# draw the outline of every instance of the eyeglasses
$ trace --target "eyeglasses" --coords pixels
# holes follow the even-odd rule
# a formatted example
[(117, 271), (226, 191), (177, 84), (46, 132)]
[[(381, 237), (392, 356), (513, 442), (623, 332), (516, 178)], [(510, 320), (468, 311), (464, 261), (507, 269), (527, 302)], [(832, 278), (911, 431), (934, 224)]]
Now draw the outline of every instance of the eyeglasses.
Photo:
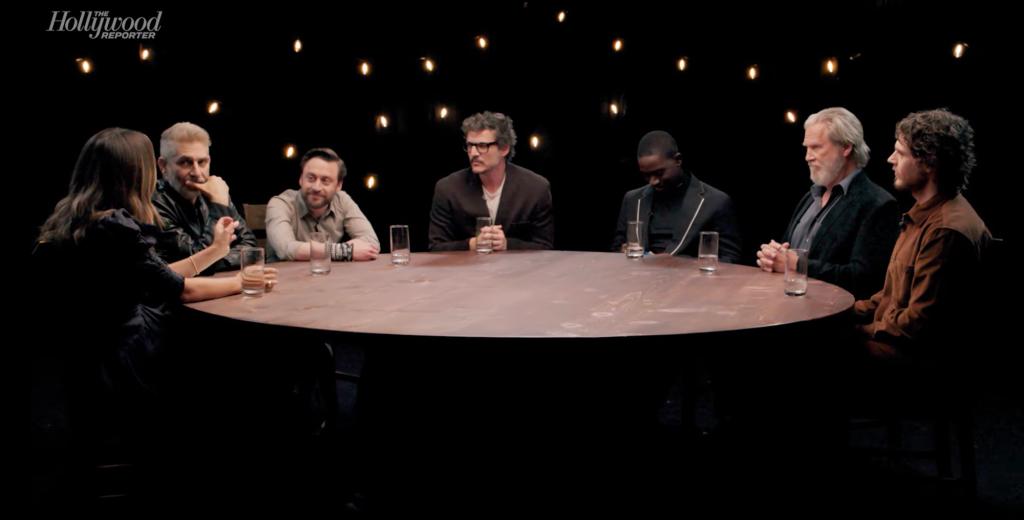
[(471, 148), (475, 148), (479, 153), (484, 154), (488, 152), (491, 146), (497, 145), (497, 141), (493, 141), (491, 142), (482, 142), (474, 143), (468, 142), (464, 143), (463, 150), (469, 152)]

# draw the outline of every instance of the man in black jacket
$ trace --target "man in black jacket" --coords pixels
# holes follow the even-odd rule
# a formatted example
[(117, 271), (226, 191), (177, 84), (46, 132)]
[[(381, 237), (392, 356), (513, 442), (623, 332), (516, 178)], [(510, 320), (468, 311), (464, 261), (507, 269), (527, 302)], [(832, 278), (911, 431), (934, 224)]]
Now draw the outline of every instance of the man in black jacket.
[(642, 221), (639, 234), (644, 250), (655, 253), (684, 254), (697, 257), (700, 231), (717, 231), (719, 235), (719, 260), (732, 263), (739, 261), (741, 256), (741, 241), (734, 206), (728, 195), (700, 180), (682, 167), (682, 160), (676, 140), (668, 133), (663, 131), (652, 131), (643, 136), (639, 142), (637, 156), (638, 168), (647, 180), (648, 185), (626, 192), (621, 205), (613, 248), (617, 251), (623, 248), (626, 242), (627, 221)]
[(469, 117), (462, 124), (465, 141), (464, 147), (471, 166), (448, 175), (436, 183), (430, 217), (429, 246), (431, 251), (475, 250), (476, 244), (476, 217), (490, 217), (494, 224), (482, 230), (491, 240), (493, 251), (511, 249), (552, 249), (554, 239), (554, 225), (552, 213), (552, 200), (549, 182), (538, 174), (509, 162), (515, 153), (516, 136), (511, 119), (501, 113), (482, 112)]
[(762, 245), (757, 253), (757, 264), (767, 272), (783, 272), (784, 264), (775, 260), (779, 252), (790, 247), (808, 249), (808, 271), (811, 276), (847, 289), (859, 299), (865, 299), (881, 288), (889, 258), (899, 230), (899, 212), (895, 197), (870, 180), (863, 170), (869, 159), (870, 150), (865, 142), (862, 124), (850, 111), (840, 107), (832, 107), (811, 115), (804, 124), (806, 157), (813, 185), (797, 206), (781, 242), (773, 241)]
[(239, 250), (242, 246), (257, 246), (255, 234), (250, 230), (230, 199), (228, 185), (221, 177), (210, 174), (210, 138), (206, 130), (192, 123), (180, 122), (163, 131), (160, 141), (160, 156), (157, 162), (163, 178), (159, 181), (152, 200), (160, 215), (164, 231), (158, 239), (157, 251), (166, 262), (171, 263), (187, 258), (209, 246), (213, 239), (213, 225), (222, 217), (227, 216), (238, 222), (231, 250), (226, 256), (205, 270), (204, 274), (239, 268), (240, 261)]

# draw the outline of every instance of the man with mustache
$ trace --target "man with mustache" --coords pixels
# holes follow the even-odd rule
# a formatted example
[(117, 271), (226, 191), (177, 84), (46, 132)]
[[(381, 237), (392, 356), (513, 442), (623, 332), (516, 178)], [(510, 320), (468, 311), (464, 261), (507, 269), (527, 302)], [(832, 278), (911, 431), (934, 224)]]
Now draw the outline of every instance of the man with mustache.
[(911, 113), (897, 124), (894, 151), (887, 161), (893, 165), (895, 189), (912, 194), (915, 204), (903, 217), (902, 229), (892, 253), (883, 288), (869, 298), (855, 302), (855, 313), (867, 323), (859, 327), (865, 341), (865, 352), (876, 359), (935, 357), (939, 352), (921, 352), (921, 345), (940, 346), (945, 340), (949, 345), (964, 346), (951, 339), (957, 337), (972, 338), (969, 316), (978, 302), (972, 297), (980, 268), (982, 253), (991, 237), (985, 224), (961, 192), (966, 187), (975, 163), (973, 130), (967, 119), (941, 109)]
[(429, 235), (429, 246), (432, 251), (474, 250), (476, 246), (476, 218), (489, 216), (495, 224), (483, 229), (483, 233), (489, 234), (494, 252), (512, 249), (552, 249), (554, 239), (554, 229), (550, 184), (544, 177), (510, 162), (515, 153), (516, 136), (511, 118), (500, 113), (482, 112), (469, 117), (461, 124), (465, 139), (464, 149), (470, 162), (470, 167), (448, 175), (436, 183), (430, 218)]
[(805, 134), (803, 145), (806, 149), (805, 157), (813, 184), (797, 206), (782, 240), (763, 244), (757, 254), (757, 265), (767, 272), (783, 272), (784, 266), (778, 253), (790, 247), (808, 249), (808, 271), (810, 276), (841, 286), (860, 298), (868, 297), (881, 287), (888, 259), (898, 232), (898, 208), (894, 197), (872, 181), (863, 170), (869, 159), (870, 150), (865, 142), (862, 123), (846, 108), (832, 107), (811, 115), (804, 124)]
[(266, 223), (269, 253), (271, 258), (283, 260), (309, 260), (310, 249), (309, 244), (311, 232), (327, 232), (332, 243), (331, 258), (336, 261), (360, 261), (373, 260), (379, 255), (379, 241), (371, 224), (351, 197), (341, 189), (346, 172), (345, 163), (331, 148), (314, 148), (305, 153), (300, 162), (299, 190), (287, 190), (269, 200), (267, 208)]

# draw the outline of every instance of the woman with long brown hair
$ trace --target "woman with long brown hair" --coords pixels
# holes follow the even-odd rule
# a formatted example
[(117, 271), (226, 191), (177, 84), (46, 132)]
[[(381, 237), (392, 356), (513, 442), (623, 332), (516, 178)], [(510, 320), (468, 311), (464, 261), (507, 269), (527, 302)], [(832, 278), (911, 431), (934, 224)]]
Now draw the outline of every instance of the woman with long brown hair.
[[(226, 216), (215, 224), (213, 244), (197, 254), (168, 265), (153, 250), (160, 231), (158, 214), (151, 201), (156, 184), (156, 165), (151, 140), (139, 131), (110, 127), (94, 135), (84, 145), (72, 174), (68, 192), (42, 226), (34, 254), (40, 325), (52, 342), (40, 341), (39, 346), (56, 350), (65, 367), (67, 399), (86, 403), (88, 423), (132, 423), (148, 409), (161, 368), (159, 357), (165, 332), (166, 309), (178, 303), (211, 299), (241, 292), (241, 276), (210, 278), (194, 276), (228, 254), (237, 222)], [(276, 269), (266, 268), (268, 288), (276, 282)]]

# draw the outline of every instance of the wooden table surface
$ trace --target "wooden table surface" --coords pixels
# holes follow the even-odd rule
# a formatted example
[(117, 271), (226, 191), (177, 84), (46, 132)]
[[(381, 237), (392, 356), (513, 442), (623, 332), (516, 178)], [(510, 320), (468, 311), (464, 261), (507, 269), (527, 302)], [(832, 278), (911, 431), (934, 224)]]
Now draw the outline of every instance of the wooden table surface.
[(844, 289), (811, 278), (805, 297), (784, 296), (781, 276), (747, 266), (724, 264), (712, 275), (700, 273), (693, 258), (659, 256), (630, 261), (623, 254), (561, 251), (515, 251), (481, 255), (470, 252), (414, 253), (410, 265), (393, 267), (387, 254), (372, 262), (334, 263), (330, 275), (312, 277), (307, 261), (278, 263), (280, 281), (276, 289), (260, 298), (234, 296), (188, 305), (197, 311), (231, 319), (325, 331), (411, 336), (503, 338), (614, 337), (676, 335), (752, 329), (816, 320), (840, 314), (850, 308), (855, 298)]

